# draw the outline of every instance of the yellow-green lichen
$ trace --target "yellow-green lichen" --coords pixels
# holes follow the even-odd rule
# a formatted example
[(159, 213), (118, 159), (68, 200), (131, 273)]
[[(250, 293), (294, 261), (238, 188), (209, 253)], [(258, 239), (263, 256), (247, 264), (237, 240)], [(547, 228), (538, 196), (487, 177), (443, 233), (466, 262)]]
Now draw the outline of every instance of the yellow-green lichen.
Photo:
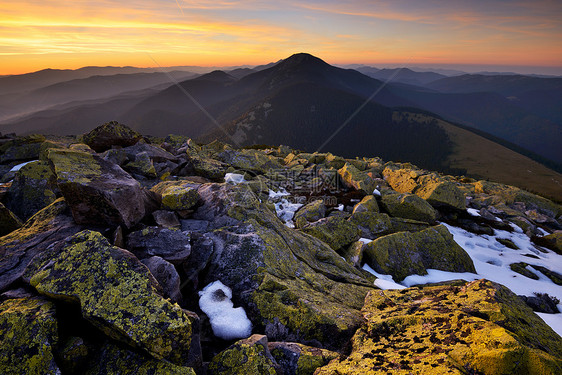
[(39, 292), (52, 298), (80, 301), (83, 316), (111, 337), (145, 349), (157, 359), (166, 359), (177, 364), (183, 364), (190, 348), (192, 329), (192, 317), (185, 312), (176, 304), (172, 304), (156, 293), (154, 281), (139, 261), (130, 254), (110, 245), (101, 234), (91, 231), (83, 231), (72, 237), (56, 258), (48, 261), (42, 271), (36, 273), (30, 278), (30, 282)]
[(34, 375), (45, 374), (60, 374), (60, 370), (55, 362), (53, 351), (57, 344), (58, 336), (57, 322), (55, 316), (55, 305), (40, 298), (20, 298), (8, 300), (0, 304), (0, 371), (5, 374), (30, 374)]

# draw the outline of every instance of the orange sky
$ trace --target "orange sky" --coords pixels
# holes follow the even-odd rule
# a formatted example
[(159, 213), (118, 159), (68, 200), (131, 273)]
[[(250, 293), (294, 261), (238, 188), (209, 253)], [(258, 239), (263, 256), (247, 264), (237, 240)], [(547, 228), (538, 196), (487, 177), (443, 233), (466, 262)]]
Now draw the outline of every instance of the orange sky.
[(473, 64), (547, 66), (562, 68), (562, 2), (557, 0), (521, 1), (487, 0), (369, 1), (365, 0), (345, 1), (316, 0), (304, 3), (295, 1), (243, 1), (139, 0), (132, 2), (108, 0), (95, 1), (3, 0), (0, 5), (0, 75), (22, 73), (47, 68), (75, 68), (92, 65), (132, 66), (211, 65), (217, 66), (268, 63), (288, 56), (296, 52), (310, 52), (333, 64), (360, 63), (373, 65), (389, 63), (408, 65), (435, 64)]

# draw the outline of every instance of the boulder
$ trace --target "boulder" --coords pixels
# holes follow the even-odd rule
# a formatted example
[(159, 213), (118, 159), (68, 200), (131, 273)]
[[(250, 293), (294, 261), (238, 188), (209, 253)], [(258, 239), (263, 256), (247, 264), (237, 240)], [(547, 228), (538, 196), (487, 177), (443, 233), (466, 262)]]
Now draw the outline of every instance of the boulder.
[(156, 163), (161, 163), (170, 161), (177, 162), (178, 158), (162, 148), (158, 146), (150, 144), (144, 143), (138, 143), (134, 145), (127, 147), (123, 149), (129, 160), (135, 160), (137, 156), (142, 153), (146, 153), (150, 160)]
[(379, 212), (379, 207), (376, 198), (372, 195), (366, 195), (360, 202), (355, 205), (353, 209), (353, 213), (366, 212)]
[(174, 302), (182, 302), (182, 295), (180, 289), (180, 278), (174, 266), (159, 256), (153, 256), (140, 261), (147, 267), (163, 289), (164, 297), (171, 299)]
[(83, 317), (111, 338), (133, 345), (147, 351), (150, 355), (159, 360), (164, 359), (179, 366), (188, 365), (199, 355), (193, 353), (198, 347), (198, 338), (193, 334), (199, 330), (195, 327), (199, 324), (198, 317), (194, 314), (181, 309), (177, 304), (173, 304), (159, 295), (159, 285), (144, 265), (128, 251), (112, 246), (100, 233), (86, 230), (68, 238), (57, 254), (46, 254), (35, 266), (28, 269), (25, 277), (38, 292), (51, 298), (79, 304)]
[(156, 170), (154, 165), (152, 161), (147, 152), (141, 152), (136, 154), (132, 160), (126, 163), (123, 167), (128, 172), (144, 176), (148, 178), (156, 178), (157, 176)]
[(367, 244), (364, 253), (364, 258), (367, 264), (379, 273), (392, 275), (395, 281), (399, 282), (409, 275), (414, 274), (425, 275), (428, 268), (454, 272), (471, 272), (476, 273), (472, 260), (465, 250), (454, 241), (452, 236), (443, 224), (417, 232), (400, 232), (381, 237)]
[(58, 342), (58, 326), (56, 318), (56, 311), (54, 303), (38, 297), (24, 298), (10, 299), (0, 303), (0, 348), (0, 368), (3, 374), (61, 374), (60, 370), (55, 361), (54, 351)]
[(361, 232), (357, 225), (339, 216), (331, 216), (309, 224), (302, 228), (303, 232), (315, 237), (329, 245), (332, 249), (337, 250), (341, 249), (359, 239)]
[(316, 200), (316, 201), (309, 203), (302, 207), (295, 213), (294, 218), (295, 225), (297, 228), (301, 228), (311, 222), (314, 222), (323, 218), (326, 216), (326, 207), (323, 200)]
[(12, 212), (7, 208), (0, 202), (0, 237), (5, 235), (19, 228), (23, 225), (19, 218)]
[(429, 223), (420, 221), (402, 218), (396, 217), (392, 217), (390, 218), (392, 225), (392, 232), (400, 232), (404, 231), (415, 232), (427, 229), (430, 225)]
[(552, 250), (558, 254), (562, 255), (562, 231), (557, 231), (542, 237), (533, 237), (533, 242), (539, 245), (547, 248)]
[(389, 163), (383, 171), (383, 175), (388, 184), (396, 191), (400, 193), (412, 193), (424, 199), (434, 207), (462, 210), (466, 209), (465, 195), (455, 183), (440, 176), (434, 173), (428, 173), (424, 171), (405, 167), (405, 169), (398, 165)]
[(223, 374), (264, 374), (277, 375), (277, 365), (270, 353), (268, 349), (268, 341), (266, 336), (256, 334), (246, 339), (240, 340), (215, 356), (208, 365), (208, 375)]
[(124, 348), (113, 343), (107, 343), (100, 348), (99, 353), (92, 362), (93, 366), (82, 372), (86, 375), (99, 375), (114, 374), (125, 375), (148, 374), (185, 375), (196, 375), (195, 371), (190, 367), (181, 366), (162, 360), (157, 360), (145, 354), (139, 352)]
[(127, 249), (132, 252), (140, 259), (156, 256), (162, 257), (165, 260), (175, 264), (180, 264), (188, 258), (191, 252), (190, 237), (189, 233), (178, 229), (174, 229), (155, 227), (148, 227), (143, 230), (132, 232), (127, 236), (126, 243)]
[(186, 181), (166, 181), (158, 184), (150, 190), (162, 196), (162, 207), (163, 209), (179, 211), (193, 208), (198, 203), (199, 197), (197, 190), (198, 184), (194, 184)]
[(433, 206), (439, 208), (451, 208), (459, 210), (466, 210), (466, 205), (465, 196), (455, 183), (449, 181), (445, 181), (435, 174), (423, 175), (418, 180), (420, 186), (415, 192), (415, 194), (424, 199)]
[(399, 290), (382, 290), (369, 293), (362, 311), (366, 321), (353, 337), (351, 354), (347, 358), (333, 361), (328, 365), (317, 370), (316, 375), (371, 373), (375, 374), (398, 373), (435, 374), (559, 374), (562, 370), (562, 339), (513, 293), (501, 285), (486, 280)]
[(60, 192), (57, 185), (57, 179), (48, 163), (44, 161), (36, 161), (24, 165), (16, 174), (12, 184), (8, 190), (5, 199), (6, 206), (20, 218), (25, 221), (40, 210), (55, 201)]
[(322, 241), (286, 227), (266, 205), (258, 200), (256, 196), (239, 185), (207, 184), (198, 189), (203, 203), (194, 214), (194, 219), (210, 221), (209, 229), (214, 231), (207, 234), (213, 241), (213, 252), (202, 281), (205, 285), (218, 280), (232, 289), (234, 304), (244, 307), (255, 328), (273, 340), (287, 340), (301, 342), (316, 342), (319, 346), (337, 349), (349, 338), (360, 323), (358, 312), (367, 291), (373, 288), (372, 282), (366, 280), (361, 272), (345, 262), (336, 252)]
[(277, 363), (283, 370), (283, 375), (313, 375), (316, 369), (328, 364), (333, 359), (339, 358), (339, 353), (324, 349), (313, 347), (298, 343), (284, 342), (272, 342), (268, 344), (269, 351)]
[(373, 239), (393, 232), (393, 227), (390, 218), (387, 214), (370, 211), (365, 211), (361, 212), (354, 212), (350, 218), (350, 221), (358, 227), (361, 232), (361, 237), (371, 239)]
[(75, 221), (80, 224), (103, 224), (132, 226), (140, 221), (146, 214), (147, 208), (153, 199), (140, 185), (136, 180), (118, 166), (98, 156), (75, 151), (55, 149), (49, 152), (48, 157), (54, 168), (58, 185), (72, 211)]
[(5, 290), (20, 279), (28, 266), (36, 256), (63, 239), (76, 233), (82, 229), (80, 226), (76, 225), (71, 215), (70, 210), (62, 197), (60, 198), (39, 212), (31, 218), (20, 228), (0, 238), (0, 292)]
[(273, 170), (278, 170), (281, 168), (281, 164), (278, 158), (268, 155), (267, 155), (259, 150), (245, 149), (241, 150), (225, 150), (219, 153), (215, 158), (225, 163), (238, 170), (248, 171), (252, 171), (263, 174)]
[(372, 194), (376, 186), (373, 178), (367, 173), (359, 170), (351, 164), (346, 162), (344, 166), (339, 169), (338, 172), (346, 186), (362, 191), (367, 194)]
[(360, 268), (362, 263), (365, 244), (362, 240), (354, 242), (348, 247), (339, 253), (345, 258), (348, 263), (355, 267)]
[(152, 213), (153, 218), (158, 226), (167, 228), (172, 229), (178, 229), (182, 226), (176, 215), (173, 211), (163, 210), (157, 210)]
[(115, 121), (112, 121), (99, 126), (83, 136), (83, 142), (99, 153), (108, 150), (115, 146), (122, 147), (132, 146), (142, 139), (142, 135), (126, 126)]
[(420, 221), (431, 223), (437, 219), (437, 212), (428, 202), (414, 194), (406, 193), (398, 193), (391, 190), (385, 190), (382, 192), (381, 203), (384, 208), (391, 216)]
[(46, 138), (42, 135), (33, 134), (35, 135), (31, 135), (17, 138), (0, 144), (0, 162), (1, 164), (18, 161), (20, 162), (39, 159), (40, 153), (44, 149)]

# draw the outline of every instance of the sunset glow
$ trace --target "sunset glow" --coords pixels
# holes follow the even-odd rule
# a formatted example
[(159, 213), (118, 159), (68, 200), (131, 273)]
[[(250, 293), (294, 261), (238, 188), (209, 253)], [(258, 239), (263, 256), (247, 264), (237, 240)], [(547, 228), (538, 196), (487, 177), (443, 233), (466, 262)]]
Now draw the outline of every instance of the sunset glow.
[(320, 0), (304, 2), (288, 1), (239, 1), (141, 0), (133, 2), (76, 0), (72, 2), (20, 0), (5, 0), (0, 3), (0, 75), (22, 73), (47, 68), (75, 68), (92, 65), (171, 66), (175, 65), (230, 66), (245, 64), (262, 64), (284, 58), (296, 52), (309, 52), (333, 64), (361, 63), (366, 64), (475, 64), (556, 67), (562, 67), (562, 3), (558, 1), (404, 1), (342, 1)]

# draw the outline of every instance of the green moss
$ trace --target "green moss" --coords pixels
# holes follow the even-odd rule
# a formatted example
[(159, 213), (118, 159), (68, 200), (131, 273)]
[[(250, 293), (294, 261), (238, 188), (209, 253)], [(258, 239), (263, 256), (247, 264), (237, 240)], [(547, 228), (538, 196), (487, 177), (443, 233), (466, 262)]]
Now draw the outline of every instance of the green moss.
[(382, 196), (381, 202), (383, 207), (391, 216), (420, 221), (431, 223), (435, 221), (437, 217), (437, 213), (429, 203), (423, 199), (413, 194), (405, 193), (400, 194), (389, 190), (384, 190)]
[(428, 268), (454, 272), (475, 272), (473, 262), (467, 253), (454, 241), (452, 236), (442, 224), (416, 233), (404, 232), (396, 233), (381, 237), (367, 244), (364, 250), (364, 257), (366, 261), (375, 271), (385, 274), (392, 274), (395, 280), (399, 281), (412, 274), (426, 275)]
[(310, 224), (302, 228), (302, 231), (317, 238), (326, 243), (334, 250), (339, 250), (355, 241), (359, 239), (360, 231), (356, 224), (346, 220), (338, 216), (331, 216)]
[(157, 178), (156, 170), (151, 159), (150, 158), (147, 152), (142, 152), (137, 154), (134, 161), (128, 162), (123, 168), (133, 173), (137, 173), (145, 176), (151, 178)]
[(518, 262), (520, 263), (513, 263), (509, 265), (511, 270), (531, 279), (538, 280), (539, 278), (536, 274), (532, 272), (525, 268), (529, 265), (528, 264), (523, 262)]
[(0, 304), (0, 347), (0, 368), (3, 374), (61, 374), (54, 360), (53, 348), (57, 345), (58, 335), (54, 304), (39, 298), (22, 298), (8, 300)]
[(297, 228), (301, 228), (310, 222), (316, 221), (324, 217), (326, 213), (326, 207), (324, 204), (323, 200), (317, 200), (300, 208), (296, 213), (294, 217), (295, 224)]
[(251, 374), (267, 374), (276, 375), (275, 363), (271, 359), (266, 347), (260, 343), (256, 343), (252, 345), (246, 343), (245, 340), (241, 340), (215, 356), (208, 365), (208, 374), (238, 374), (242, 375)]
[(176, 304), (172, 304), (157, 294), (156, 283), (143, 265), (131, 254), (110, 245), (100, 233), (89, 231), (83, 231), (70, 238), (66, 245), (55, 259), (47, 259), (43, 268), (30, 277), (30, 282), (40, 293), (56, 299), (80, 302), (83, 316), (111, 337), (140, 347), (146, 350), (157, 359), (166, 359), (176, 364), (183, 364), (190, 348), (193, 318), (184, 311)]

